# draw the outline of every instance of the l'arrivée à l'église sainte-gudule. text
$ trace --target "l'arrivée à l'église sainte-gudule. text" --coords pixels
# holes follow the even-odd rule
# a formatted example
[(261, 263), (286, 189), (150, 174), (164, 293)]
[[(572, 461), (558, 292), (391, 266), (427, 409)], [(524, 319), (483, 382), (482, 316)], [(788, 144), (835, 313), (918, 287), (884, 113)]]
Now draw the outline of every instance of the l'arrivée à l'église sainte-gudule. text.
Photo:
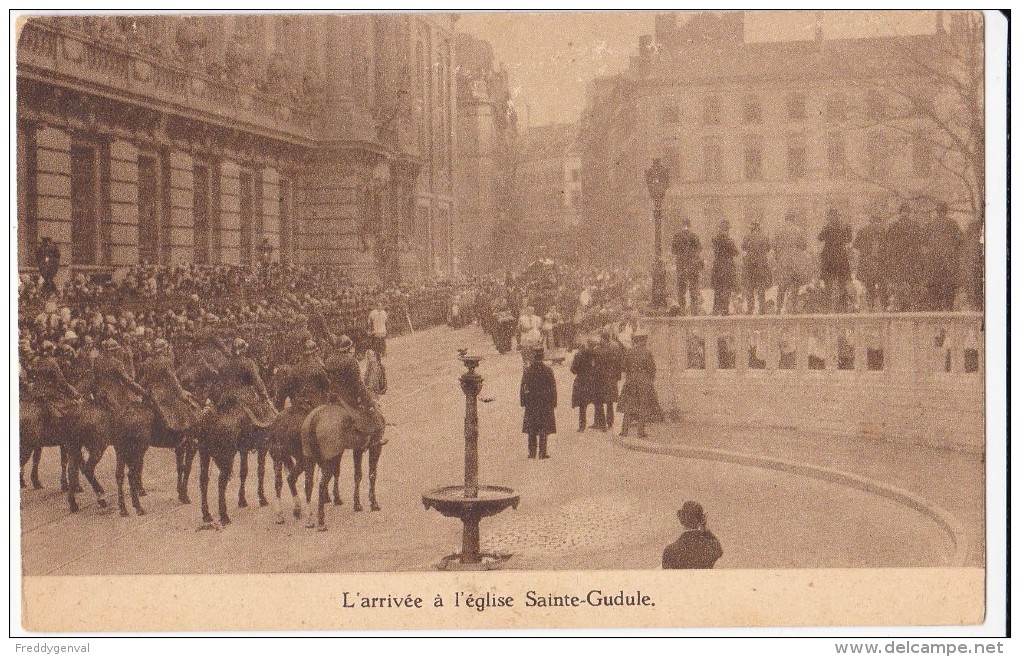
[(656, 606), (651, 597), (638, 591), (632, 592), (605, 592), (599, 589), (593, 589), (581, 594), (541, 593), (531, 590), (527, 591), (522, 599), (507, 595), (500, 595), (489, 592), (483, 593), (470, 593), (458, 591), (448, 594), (437, 594), (431, 599), (409, 594), (405, 596), (364, 596), (359, 592), (342, 592), (341, 604), (343, 608), (382, 609), (413, 609), (455, 607), (472, 608), (479, 611), (491, 608), (506, 608), (518, 606), (540, 608), (565, 607), (643, 607)]

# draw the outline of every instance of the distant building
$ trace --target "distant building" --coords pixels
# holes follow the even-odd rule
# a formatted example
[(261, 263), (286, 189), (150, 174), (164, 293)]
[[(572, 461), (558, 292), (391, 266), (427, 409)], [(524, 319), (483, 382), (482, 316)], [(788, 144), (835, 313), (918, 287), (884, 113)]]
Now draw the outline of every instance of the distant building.
[(652, 212), (643, 172), (657, 156), (670, 168), (672, 181), (664, 205), (664, 246), (685, 215), (706, 244), (723, 218), (729, 220), (734, 236), (744, 235), (751, 220), (760, 220), (770, 233), (791, 212), (813, 237), (824, 223), (826, 209), (834, 207), (857, 228), (871, 215), (892, 216), (902, 199), (952, 198), (955, 181), (936, 165), (939, 149), (932, 124), (889, 88), (908, 83), (921, 102), (940, 103), (938, 91), (911, 66), (904, 50), (921, 51), (947, 37), (939, 22), (928, 35), (824, 39), (820, 14), (796, 40), (773, 41), (748, 39), (754, 21), (786, 21), (784, 14), (699, 13), (678, 24), (678, 14), (657, 15), (654, 36), (642, 37), (628, 71), (591, 82), (579, 132), (584, 182), (584, 222), (607, 256), (645, 263), (651, 256), (653, 237)]
[(577, 128), (575, 124), (552, 124), (530, 128), (522, 136), (516, 175), (517, 200), (521, 205), (521, 223), (522, 247), (526, 253), (561, 258), (573, 259), (577, 256), (575, 244), (581, 223), (584, 190), (582, 180), (582, 159), (577, 140)]
[(65, 254), (63, 262), (78, 270), (112, 270), (140, 263), (254, 263), (266, 239), (276, 260), (342, 267), (361, 280), (410, 279), (453, 273), (454, 141), (456, 119), (454, 17), (448, 14), (334, 15), (248, 14), (244, 15), (32, 17), (21, 28), (17, 52), (18, 210), (19, 266), (31, 266), (32, 245), (42, 236), (52, 237)]
[(458, 65), (457, 70), (457, 170), (456, 175), (457, 209), (457, 256), (461, 273), (480, 274), (503, 268), (508, 264), (509, 253), (504, 238), (508, 225), (515, 221), (512, 184), (517, 144), (517, 115), (511, 103), (507, 72), (495, 64), (492, 47), (489, 43), (466, 34), (457, 34)]

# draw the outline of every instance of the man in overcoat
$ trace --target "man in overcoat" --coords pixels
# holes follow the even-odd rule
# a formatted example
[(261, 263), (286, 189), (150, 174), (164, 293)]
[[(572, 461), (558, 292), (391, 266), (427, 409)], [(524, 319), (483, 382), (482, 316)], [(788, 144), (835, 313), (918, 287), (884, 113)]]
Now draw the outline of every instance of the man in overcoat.
[(675, 262), (677, 285), (677, 300), (681, 309), (681, 314), (687, 314), (689, 296), (689, 311), (691, 315), (697, 315), (700, 309), (700, 290), (699, 281), (703, 264), (700, 241), (698, 237), (691, 229), (690, 218), (684, 217), (681, 222), (681, 228), (674, 236), (672, 243), (672, 250)]
[(884, 244), (886, 237), (886, 228), (880, 215), (876, 213), (872, 215), (868, 224), (859, 230), (852, 245), (858, 253), (858, 263), (856, 276), (863, 286), (865, 295), (865, 305), (870, 312), (885, 312), (888, 302), (886, 264), (883, 259)]
[(53, 422), (62, 419), (80, 396), (79, 392), (67, 382), (56, 356), (56, 345), (50, 341), (44, 341), (40, 350), (40, 356), (33, 362), (31, 370), (32, 392), (42, 404), (48, 421)]
[(916, 310), (921, 290), (924, 266), (923, 246), (925, 241), (922, 229), (912, 217), (912, 208), (907, 202), (900, 205), (898, 217), (887, 229), (883, 247), (880, 251), (882, 260), (887, 268), (889, 285), (896, 309), (900, 311)]
[(528, 458), (546, 459), (550, 457), (547, 444), (548, 436), (556, 432), (555, 409), (557, 405), (557, 390), (553, 371), (544, 361), (544, 351), (541, 347), (531, 350), (531, 361), (523, 372), (520, 389), (520, 405), (525, 409), (522, 430), (528, 437)]
[(377, 436), (379, 445), (384, 445), (389, 441), (381, 437), (385, 422), (378, 410), (370, 392), (364, 384), (360, 367), (354, 355), (354, 343), (347, 335), (339, 336), (333, 352), (325, 361), (324, 366), (330, 382), (330, 396), (352, 410), (355, 414), (357, 431)]
[(926, 232), (928, 239), (927, 257), (929, 265), (926, 272), (928, 300), (927, 309), (935, 311), (953, 311), (958, 286), (960, 259), (963, 242), (963, 234), (958, 224), (949, 215), (948, 205), (944, 202), (939, 202), (936, 207), (934, 219)]
[(742, 246), (744, 253), (744, 281), (747, 298), (747, 314), (753, 314), (756, 300), (758, 307), (758, 314), (765, 314), (765, 291), (772, 285), (772, 274), (768, 261), (768, 254), (771, 249), (769, 238), (763, 232), (760, 221), (752, 221), (749, 234), (745, 236)]
[(801, 287), (809, 281), (810, 277), (807, 271), (809, 259), (806, 236), (803, 229), (797, 222), (797, 214), (792, 211), (786, 213), (783, 224), (777, 229), (773, 242), (776, 266), (776, 279), (777, 287), (776, 314), (781, 314), (788, 300), (792, 308), (796, 309), (798, 292)]
[(653, 355), (647, 346), (648, 334), (640, 330), (632, 336), (634, 345), (624, 356), (623, 368), (625, 379), (620, 397), (619, 410), (624, 414), (620, 436), (627, 436), (630, 425), (636, 425), (639, 438), (647, 436), (645, 428), (647, 423), (659, 421), (662, 417), (662, 411), (658, 401), (654, 383), (656, 368)]
[(729, 315), (730, 296), (737, 287), (737, 271), (734, 259), (738, 254), (738, 250), (734, 241), (729, 234), (729, 222), (724, 220), (720, 223), (718, 232), (712, 241), (714, 256), (711, 279), (711, 283), (714, 291), (713, 314), (720, 315)]
[(183, 431), (196, 421), (199, 406), (191, 394), (181, 386), (169, 355), (169, 345), (165, 339), (158, 338), (153, 345), (153, 355), (142, 364), (139, 380), (140, 385), (149, 390), (149, 395), (168, 429), (175, 432)]
[(827, 212), (827, 222), (820, 233), (818, 238), (823, 244), (820, 257), (820, 278), (824, 282), (830, 297), (830, 312), (845, 312), (847, 303), (847, 286), (850, 280), (850, 261), (847, 249), (852, 239), (852, 230), (849, 224), (844, 222), (835, 208), (830, 208)]
[(314, 340), (308, 338), (303, 345), (303, 355), (299, 361), (291, 370), (283, 386), (277, 391), (276, 402), (278, 406), (282, 407), (288, 397), (291, 401), (292, 406), (306, 412), (318, 406), (327, 402), (330, 385), (330, 379), (323, 363), (318, 356), (318, 347)]
[(665, 548), (662, 558), (662, 569), (711, 569), (723, 553), (720, 542), (707, 527), (707, 517), (701, 504), (693, 501), (686, 501), (677, 513), (684, 530), (677, 540)]
[(595, 405), (595, 423), (605, 431), (612, 429), (615, 421), (614, 407), (619, 397), (619, 382), (622, 377), (624, 350), (620, 343), (612, 339), (611, 331), (603, 330), (600, 334), (600, 340), (595, 347), (595, 363), (594, 367), (598, 388), (598, 400)]
[(246, 410), (250, 417), (260, 425), (267, 426), (273, 419), (275, 412), (270, 396), (256, 364), (248, 355), (248, 343), (240, 338), (235, 338), (232, 347), (232, 357), (220, 371), (219, 383), (216, 390), (216, 406), (221, 410), (232, 404), (237, 404)]
[(103, 344), (103, 349), (97, 356), (93, 365), (93, 380), (92, 391), (97, 400), (115, 415), (120, 415), (127, 407), (131, 403), (145, 397), (146, 392), (130, 375), (119, 355), (121, 348), (120, 343), (109, 337)]
[[(587, 407), (591, 404), (599, 404), (599, 381), (596, 370), (596, 355), (593, 347), (596, 341), (592, 336), (587, 336), (585, 342), (575, 354), (571, 364), (571, 371), (575, 376), (572, 387), (571, 404), (572, 408), (578, 408), (578, 432), (583, 432), (587, 427)], [(604, 428), (595, 426), (594, 428)]]
[(50, 237), (47, 236), (42, 238), (36, 252), (36, 262), (40, 275), (43, 280), (43, 285), (41, 291), (44, 295), (57, 293), (57, 289), (55, 281), (59, 268), (61, 257), (61, 253), (59, 247), (54, 243)]

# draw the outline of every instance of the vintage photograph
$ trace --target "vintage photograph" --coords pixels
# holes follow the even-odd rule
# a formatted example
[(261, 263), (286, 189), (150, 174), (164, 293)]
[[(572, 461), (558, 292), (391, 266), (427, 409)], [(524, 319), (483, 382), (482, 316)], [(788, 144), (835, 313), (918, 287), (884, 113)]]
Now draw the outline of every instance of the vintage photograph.
[[(822, 11), (764, 12), (22, 14), (16, 24), (18, 394), (21, 576), (234, 575), (472, 571), (601, 571), (973, 568), (985, 567), (985, 17), (978, 11)], [(583, 604), (642, 606), (641, 592), (608, 590)], [(536, 590), (531, 606), (558, 606), (562, 590)]]

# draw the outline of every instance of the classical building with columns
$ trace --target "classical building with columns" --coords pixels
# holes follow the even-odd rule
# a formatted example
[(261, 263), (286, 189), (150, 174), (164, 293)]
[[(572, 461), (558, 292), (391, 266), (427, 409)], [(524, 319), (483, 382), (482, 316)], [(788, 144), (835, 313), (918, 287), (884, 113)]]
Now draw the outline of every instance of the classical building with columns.
[(62, 270), (111, 271), (140, 263), (248, 264), (261, 259), (345, 268), (356, 280), (411, 280), (456, 274), (453, 242), (456, 103), (454, 19), (452, 14), (249, 15), (32, 17), (19, 26), (17, 53), (18, 266), (33, 267), (35, 246), (42, 237), (51, 237), (62, 249)]

